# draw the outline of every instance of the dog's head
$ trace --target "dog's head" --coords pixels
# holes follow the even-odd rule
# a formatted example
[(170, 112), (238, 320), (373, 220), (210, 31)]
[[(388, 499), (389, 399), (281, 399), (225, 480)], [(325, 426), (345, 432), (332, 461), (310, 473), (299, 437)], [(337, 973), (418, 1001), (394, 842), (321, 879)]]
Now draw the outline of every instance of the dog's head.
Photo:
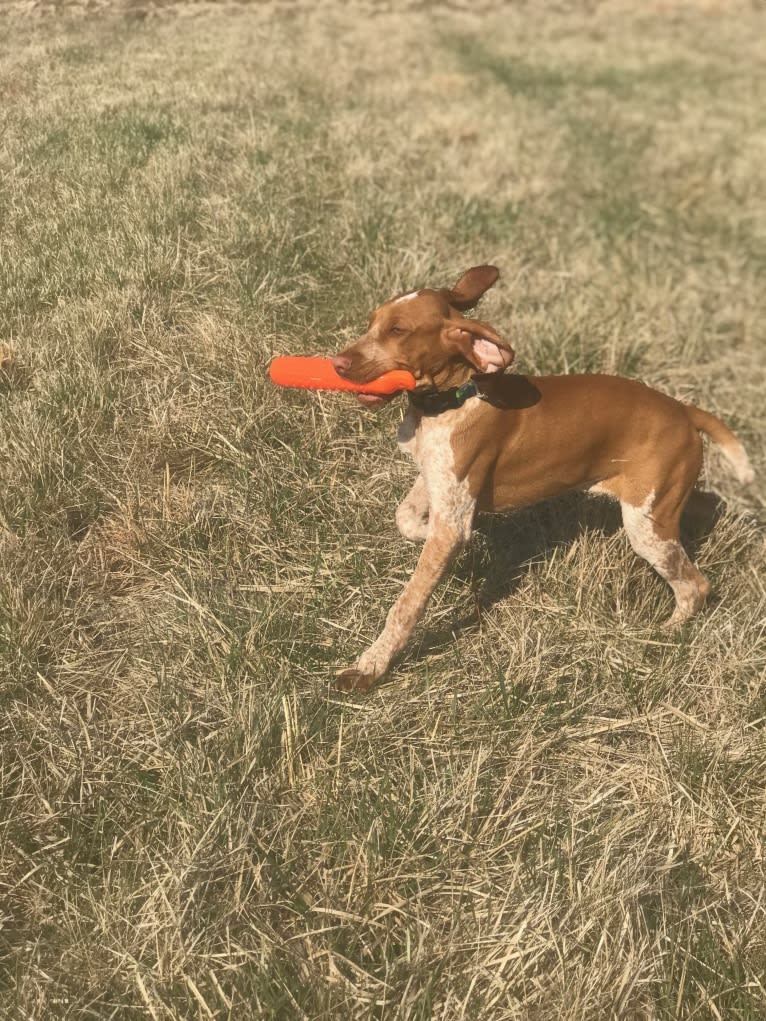
[[(464, 383), (473, 375), (500, 372), (510, 365), (514, 357), (513, 348), (488, 325), (477, 320), (464, 318), (461, 313), (474, 307), (486, 290), (494, 284), (500, 274), (494, 266), (485, 265), (472, 268), (462, 275), (452, 289), (423, 289), (401, 295), (380, 306), (371, 314), (365, 335), (331, 359), (339, 375), (358, 383), (366, 383), (393, 369), (407, 369), (414, 375), (419, 389), (440, 391)], [(381, 406), (390, 398), (360, 395), (360, 400), (370, 406)]]

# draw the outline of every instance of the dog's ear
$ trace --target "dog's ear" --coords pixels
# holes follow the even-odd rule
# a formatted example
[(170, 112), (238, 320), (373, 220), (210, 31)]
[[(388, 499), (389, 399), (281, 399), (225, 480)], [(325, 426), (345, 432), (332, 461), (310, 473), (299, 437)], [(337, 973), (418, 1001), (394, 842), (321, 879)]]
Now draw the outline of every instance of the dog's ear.
[(450, 305), (460, 311), (471, 309), (476, 305), (482, 296), (497, 280), (499, 276), (499, 271), (496, 267), (489, 265), (482, 265), (470, 269), (463, 274), (451, 290), (444, 289), (443, 293)]
[(477, 320), (461, 319), (455, 320), (446, 320), (443, 329), (443, 337), (448, 347), (456, 348), (479, 372), (484, 374), (504, 371), (513, 361), (515, 353), (509, 343), (502, 338), (488, 325)]

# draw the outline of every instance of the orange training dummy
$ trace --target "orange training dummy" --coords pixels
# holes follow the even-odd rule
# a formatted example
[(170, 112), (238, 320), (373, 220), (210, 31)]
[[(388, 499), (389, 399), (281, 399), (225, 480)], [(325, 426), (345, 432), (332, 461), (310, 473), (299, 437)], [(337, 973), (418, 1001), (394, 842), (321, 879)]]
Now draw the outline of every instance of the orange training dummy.
[(301, 356), (279, 356), (270, 363), (269, 374), (273, 383), (284, 387), (344, 391), (368, 395), (389, 395), (405, 390), (413, 390), (416, 384), (415, 378), (409, 371), (399, 370), (390, 371), (367, 383), (355, 383), (343, 378), (337, 374), (329, 358)]

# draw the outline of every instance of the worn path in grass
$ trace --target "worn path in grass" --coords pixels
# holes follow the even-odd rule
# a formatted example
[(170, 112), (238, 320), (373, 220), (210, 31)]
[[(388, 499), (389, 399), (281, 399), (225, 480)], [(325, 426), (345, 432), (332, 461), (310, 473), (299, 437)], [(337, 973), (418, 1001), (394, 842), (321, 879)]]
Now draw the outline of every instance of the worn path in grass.
[[(6, 18), (0, 45), (0, 436), (0, 769), (0, 997), (3, 1018), (539, 1018), (761, 1018), (766, 1015), (764, 594), (763, 477), (766, 220), (766, 12), (755, 5), (528, 5), (475, 17), (451, 9), (356, 15), (340, 5), (183, 18)], [(276, 392), (264, 379), (272, 353), (335, 351), (359, 331), (372, 307), (399, 289), (450, 282), (475, 262), (496, 262), (504, 275), (480, 311), (513, 341), (523, 371), (621, 371), (718, 413), (741, 433), (760, 476), (742, 493), (712, 458), (705, 479), (729, 504), (712, 535), (689, 532), (697, 559), (716, 589), (708, 609), (677, 637), (656, 630), (672, 599), (600, 505), (569, 499), (482, 525), (386, 686), (366, 700), (336, 696), (332, 677), (373, 638), (418, 552), (398, 539), (392, 511), (413, 476), (393, 443), (400, 407), (369, 416), (347, 397)]]

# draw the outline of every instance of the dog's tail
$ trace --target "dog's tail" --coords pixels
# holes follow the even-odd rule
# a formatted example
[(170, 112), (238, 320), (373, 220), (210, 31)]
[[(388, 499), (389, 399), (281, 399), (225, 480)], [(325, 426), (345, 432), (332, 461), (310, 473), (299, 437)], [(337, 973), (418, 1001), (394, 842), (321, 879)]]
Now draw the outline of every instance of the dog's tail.
[(697, 430), (708, 435), (719, 448), (724, 458), (738, 480), (741, 484), (750, 484), (754, 479), (754, 472), (744, 448), (734, 433), (719, 419), (715, 416), (691, 405), (687, 405), (692, 423)]

